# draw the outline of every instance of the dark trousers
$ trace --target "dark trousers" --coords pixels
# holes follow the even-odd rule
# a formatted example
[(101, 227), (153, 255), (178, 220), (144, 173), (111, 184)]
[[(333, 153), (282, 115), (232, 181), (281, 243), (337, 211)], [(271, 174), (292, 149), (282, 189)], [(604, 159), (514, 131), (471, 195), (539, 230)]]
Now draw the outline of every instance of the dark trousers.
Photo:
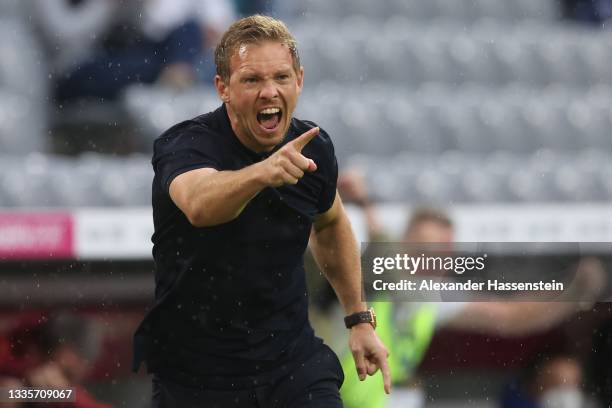
[(336, 355), (327, 346), (323, 345), (305, 363), (297, 365), (293, 371), (272, 384), (249, 389), (227, 390), (210, 389), (205, 387), (196, 387), (179, 384), (164, 378), (160, 375), (153, 375), (153, 408), (301, 408), (310, 407), (315, 408), (343, 408), (339, 393), (339, 389), (344, 379), (342, 369)]

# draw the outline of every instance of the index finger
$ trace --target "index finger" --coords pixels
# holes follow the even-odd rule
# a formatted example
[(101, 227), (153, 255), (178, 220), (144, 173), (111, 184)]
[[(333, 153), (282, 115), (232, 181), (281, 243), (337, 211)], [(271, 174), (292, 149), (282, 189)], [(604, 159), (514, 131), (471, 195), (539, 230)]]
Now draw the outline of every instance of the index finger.
[(301, 135), (297, 138), (295, 139), (291, 142), (298, 152), (301, 152), (304, 147), (315, 137), (319, 134), (320, 127), (314, 127)]
[(386, 394), (390, 394), (391, 390), (391, 377), (390, 370), (386, 357), (382, 356), (381, 356), (379, 357), (378, 358), (379, 366), (381, 370), (383, 377), (384, 389)]

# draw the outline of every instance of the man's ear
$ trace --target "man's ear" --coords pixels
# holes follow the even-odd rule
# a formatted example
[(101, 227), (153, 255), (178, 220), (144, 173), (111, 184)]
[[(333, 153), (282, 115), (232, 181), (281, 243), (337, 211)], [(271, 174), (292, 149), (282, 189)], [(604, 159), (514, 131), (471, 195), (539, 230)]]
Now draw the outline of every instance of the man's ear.
[(225, 103), (229, 103), (229, 89), (225, 82), (221, 77), (220, 75), (216, 75), (215, 74), (214, 83), (217, 93), (222, 101)]
[(298, 92), (301, 93), (303, 87), (304, 75), (304, 70), (303, 66), (301, 66), (299, 71), (297, 74), (297, 78)]

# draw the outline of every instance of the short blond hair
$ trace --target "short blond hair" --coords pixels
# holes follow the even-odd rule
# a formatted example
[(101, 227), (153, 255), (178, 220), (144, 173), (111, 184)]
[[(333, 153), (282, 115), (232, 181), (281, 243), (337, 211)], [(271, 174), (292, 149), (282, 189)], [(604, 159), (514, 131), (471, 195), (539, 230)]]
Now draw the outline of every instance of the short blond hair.
[(233, 23), (225, 32), (216, 47), (215, 52), (215, 58), (216, 72), (225, 82), (229, 81), (230, 75), (230, 59), (237, 49), (243, 45), (259, 43), (265, 41), (273, 41), (281, 43), (287, 46), (291, 54), (293, 61), (293, 68), (297, 74), (300, 70), (301, 65), (297, 47), (297, 42), (284, 23), (281, 21), (269, 16), (259, 15), (252, 15), (241, 19)]

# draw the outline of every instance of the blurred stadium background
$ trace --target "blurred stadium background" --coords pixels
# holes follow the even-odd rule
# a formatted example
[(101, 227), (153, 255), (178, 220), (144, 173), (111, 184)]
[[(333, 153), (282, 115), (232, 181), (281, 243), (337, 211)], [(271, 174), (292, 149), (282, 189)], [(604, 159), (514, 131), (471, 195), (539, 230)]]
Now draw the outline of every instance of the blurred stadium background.
[[(596, 8), (596, 1), (510, 0), (323, 0), (263, 2), (227, 2), (236, 15), (258, 10), (283, 18), (297, 38), (305, 73), (305, 87), (296, 116), (315, 121), (333, 136), (341, 169), (358, 168), (365, 176), (383, 222), (390, 232), (400, 235), (410, 208), (426, 203), (447, 208), (455, 221), (458, 241), (539, 241), (612, 242), (612, 32), (606, 25), (606, 7)], [(156, 83), (130, 85), (116, 100), (78, 99), (63, 103), (54, 102), (50, 69), (29, 1), (3, 0), (0, 4), (0, 337), (0, 374), (20, 376), (27, 368), (22, 355), (15, 356), (15, 333), (23, 333), (56, 314), (68, 311), (95, 322), (102, 328), (101, 349), (87, 382), (93, 395), (118, 407), (147, 407), (149, 396), (147, 376), (130, 374), (131, 334), (152, 299), (153, 283), (150, 236), (152, 232), (150, 201), (152, 140), (170, 125), (216, 108), (220, 104), (212, 86), (209, 49), (196, 69), (198, 80), (191, 86), (179, 89)], [(501, 385), (541, 349), (562, 335), (571, 337), (576, 352), (588, 361), (597, 327), (611, 317), (608, 304), (601, 303), (545, 334), (517, 339), (494, 338), (447, 331), (437, 334), (419, 372), (428, 380), (429, 406), (495, 407)], [(349, 208), (359, 237), (365, 240), (363, 217), (357, 207)]]

